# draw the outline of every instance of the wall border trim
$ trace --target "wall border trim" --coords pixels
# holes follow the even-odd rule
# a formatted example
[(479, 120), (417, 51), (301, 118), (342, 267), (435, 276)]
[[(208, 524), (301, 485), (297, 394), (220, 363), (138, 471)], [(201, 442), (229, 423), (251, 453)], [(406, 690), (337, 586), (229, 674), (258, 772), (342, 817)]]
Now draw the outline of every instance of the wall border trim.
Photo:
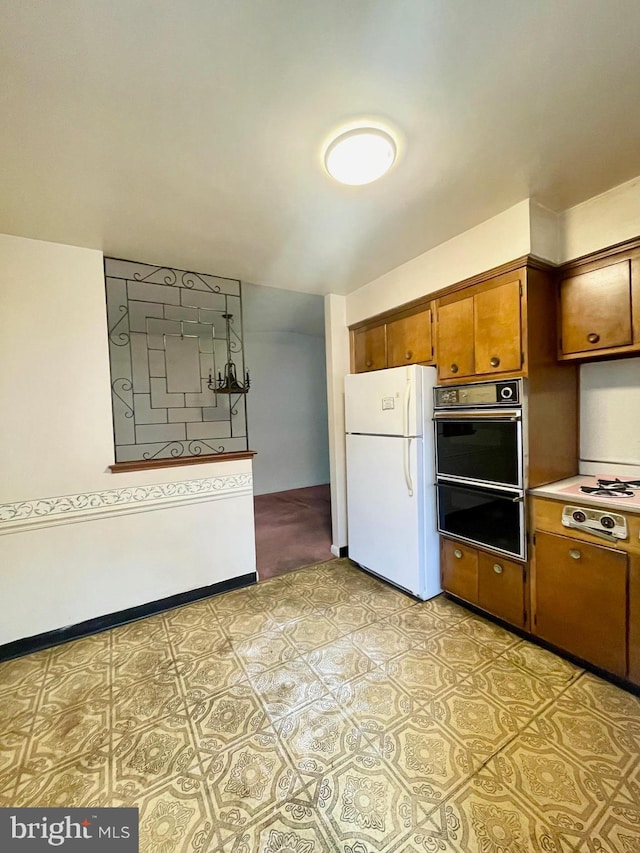
[(97, 491), (0, 504), (0, 535), (19, 532), (60, 524), (74, 523), (121, 514), (128, 514), (166, 508), (172, 506), (249, 495), (253, 493), (253, 482), (251, 473), (237, 474)]

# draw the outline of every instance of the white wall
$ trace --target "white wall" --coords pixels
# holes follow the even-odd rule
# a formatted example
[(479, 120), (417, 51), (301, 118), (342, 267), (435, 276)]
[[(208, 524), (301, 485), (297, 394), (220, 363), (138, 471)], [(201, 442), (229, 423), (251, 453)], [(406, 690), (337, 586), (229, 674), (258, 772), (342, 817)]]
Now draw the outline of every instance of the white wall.
[(346, 314), (347, 326), (357, 322), (522, 256), (530, 253), (530, 202), (526, 199), (494, 217), (399, 266), (346, 296)]
[(255, 571), (250, 461), (230, 462), (111, 475), (107, 466), (114, 461), (102, 254), (97, 251), (0, 235), (0, 398), (3, 414), (0, 423), (0, 579), (2, 598), (0, 644)]
[(244, 336), (246, 361), (251, 373), (251, 389), (247, 399), (250, 449), (257, 451), (253, 467), (255, 494), (264, 494), (329, 483), (329, 464), (323, 297), (243, 283)]
[(560, 264), (560, 217), (557, 213), (530, 199), (530, 254), (553, 264)]
[[(580, 421), (581, 425), (580, 444), (581, 472), (586, 473), (621, 473), (633, 477), (640, 475), (640, 357), (584, 364), (580, 369)], [(605, 467), (610, 463), (615, 467), (610, 469)]]
[(340, 295), (330, 294), (325, 297), (325, 323), (327, 346), (327, 382), (331, 499), (332, 521), (332, 552), (338, 557), (340, 548), (347, 545), (346, 480), (346, 453), (344, 429), (344, 377), (349, 371), (349, 337), (346, 321), (346, 298)]
[(560, 216), (560, 255), (559, 262), (563, 263), (640, 235), (640, 176), (607, 191), (563, 212)]

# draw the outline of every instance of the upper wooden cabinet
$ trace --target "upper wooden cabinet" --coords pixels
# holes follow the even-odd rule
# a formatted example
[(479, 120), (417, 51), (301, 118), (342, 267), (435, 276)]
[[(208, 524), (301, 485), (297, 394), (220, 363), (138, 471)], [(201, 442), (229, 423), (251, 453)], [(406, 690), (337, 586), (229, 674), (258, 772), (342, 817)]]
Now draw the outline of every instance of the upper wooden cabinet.
[(492, 288), (480, 291), (474, 298), (474, 338), (475, 372), (480, 374), (497, 372), (518, 371), (522, 365), (521, 310), (521, 298), (522, 289), (520, 277)]
[(431, 309), (427, 307), (424, 311), (391, 321), (386, 324), (387, 336), (387, 366), (392, 367), (414, 363), (427, 362), (431, 361), (433, 355), (432, 346), (432, 324)]
[(418, 363), (429, 364), (434, 359), (431, 304), (423, 305), (374, 320), (351, 329), (352, 343), (352, 370), (356, 373)]
[(356, 330), (353, 334), (353, 351), (354, 369), (356, 373), (385, 368), (387, 364), (387, 354), (385, 325)]
[(523, 365), (522, 297), (526, 274), (525, 270), (517, 270), (444, 297), (438, 301), (437, 330), (438, 376), (440, 380), (457, 380), (469, 377), (480, 377), (506, 373), (518, 373)]
[(560, 360), (590, 359), (601, 357), (638, 353), (640, 348), (640, 251), (635, 243), (607, 251), (567, 265), (561, 271), (559, 285), (558, 356)]
[(438, 345), (438, 377), (442, 379), (467, 377), (472, 375), (474, 371), (474, 300), (472, 296), (454, 301), (448, 304), (441, 304), (438, 309), (437, 333)]

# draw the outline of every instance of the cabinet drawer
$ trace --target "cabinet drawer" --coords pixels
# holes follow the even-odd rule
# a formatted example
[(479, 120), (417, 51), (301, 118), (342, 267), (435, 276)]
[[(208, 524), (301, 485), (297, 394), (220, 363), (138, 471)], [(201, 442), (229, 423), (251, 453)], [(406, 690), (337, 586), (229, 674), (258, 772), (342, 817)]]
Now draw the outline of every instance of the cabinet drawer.
[(500, 558), (479, 551), (478, 560), (478, 606), (511, 624), (521, 627), (525, 627), (525, 570), (524, 565)]
[(535, 633), (543, 639), (608, 671), (625, 678), (627, 670), (627, 554), (562, 536), (536, 531), (535, 555)]
[(471, 603), (478, 603), (478, 553), (475, 549), (446, 539), (442, 539), (441, 562), (442, 584), (443, 589)]

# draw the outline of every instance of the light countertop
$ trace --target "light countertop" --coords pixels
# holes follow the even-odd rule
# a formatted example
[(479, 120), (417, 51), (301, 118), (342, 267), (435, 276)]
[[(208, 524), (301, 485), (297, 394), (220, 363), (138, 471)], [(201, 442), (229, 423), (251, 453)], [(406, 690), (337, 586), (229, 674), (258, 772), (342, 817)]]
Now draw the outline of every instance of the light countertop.
[[(527, 490), (530, 495), (562, 501), (569, 505), (579, 506), (583, 505), (623, 512), (640, 513), (640, 490), (636, 490), (633, 497), (624, 497), (616, 498), (596, 496), (580, 492), (580, 486), (597, 486), (597, 477), (590, 475), (580, 475)], [(615, 479), (615, 475), (608, 475), (604, 473), (599, 476), (603, 479)], [(620, 480), (631, 479), (620, 476)]]

